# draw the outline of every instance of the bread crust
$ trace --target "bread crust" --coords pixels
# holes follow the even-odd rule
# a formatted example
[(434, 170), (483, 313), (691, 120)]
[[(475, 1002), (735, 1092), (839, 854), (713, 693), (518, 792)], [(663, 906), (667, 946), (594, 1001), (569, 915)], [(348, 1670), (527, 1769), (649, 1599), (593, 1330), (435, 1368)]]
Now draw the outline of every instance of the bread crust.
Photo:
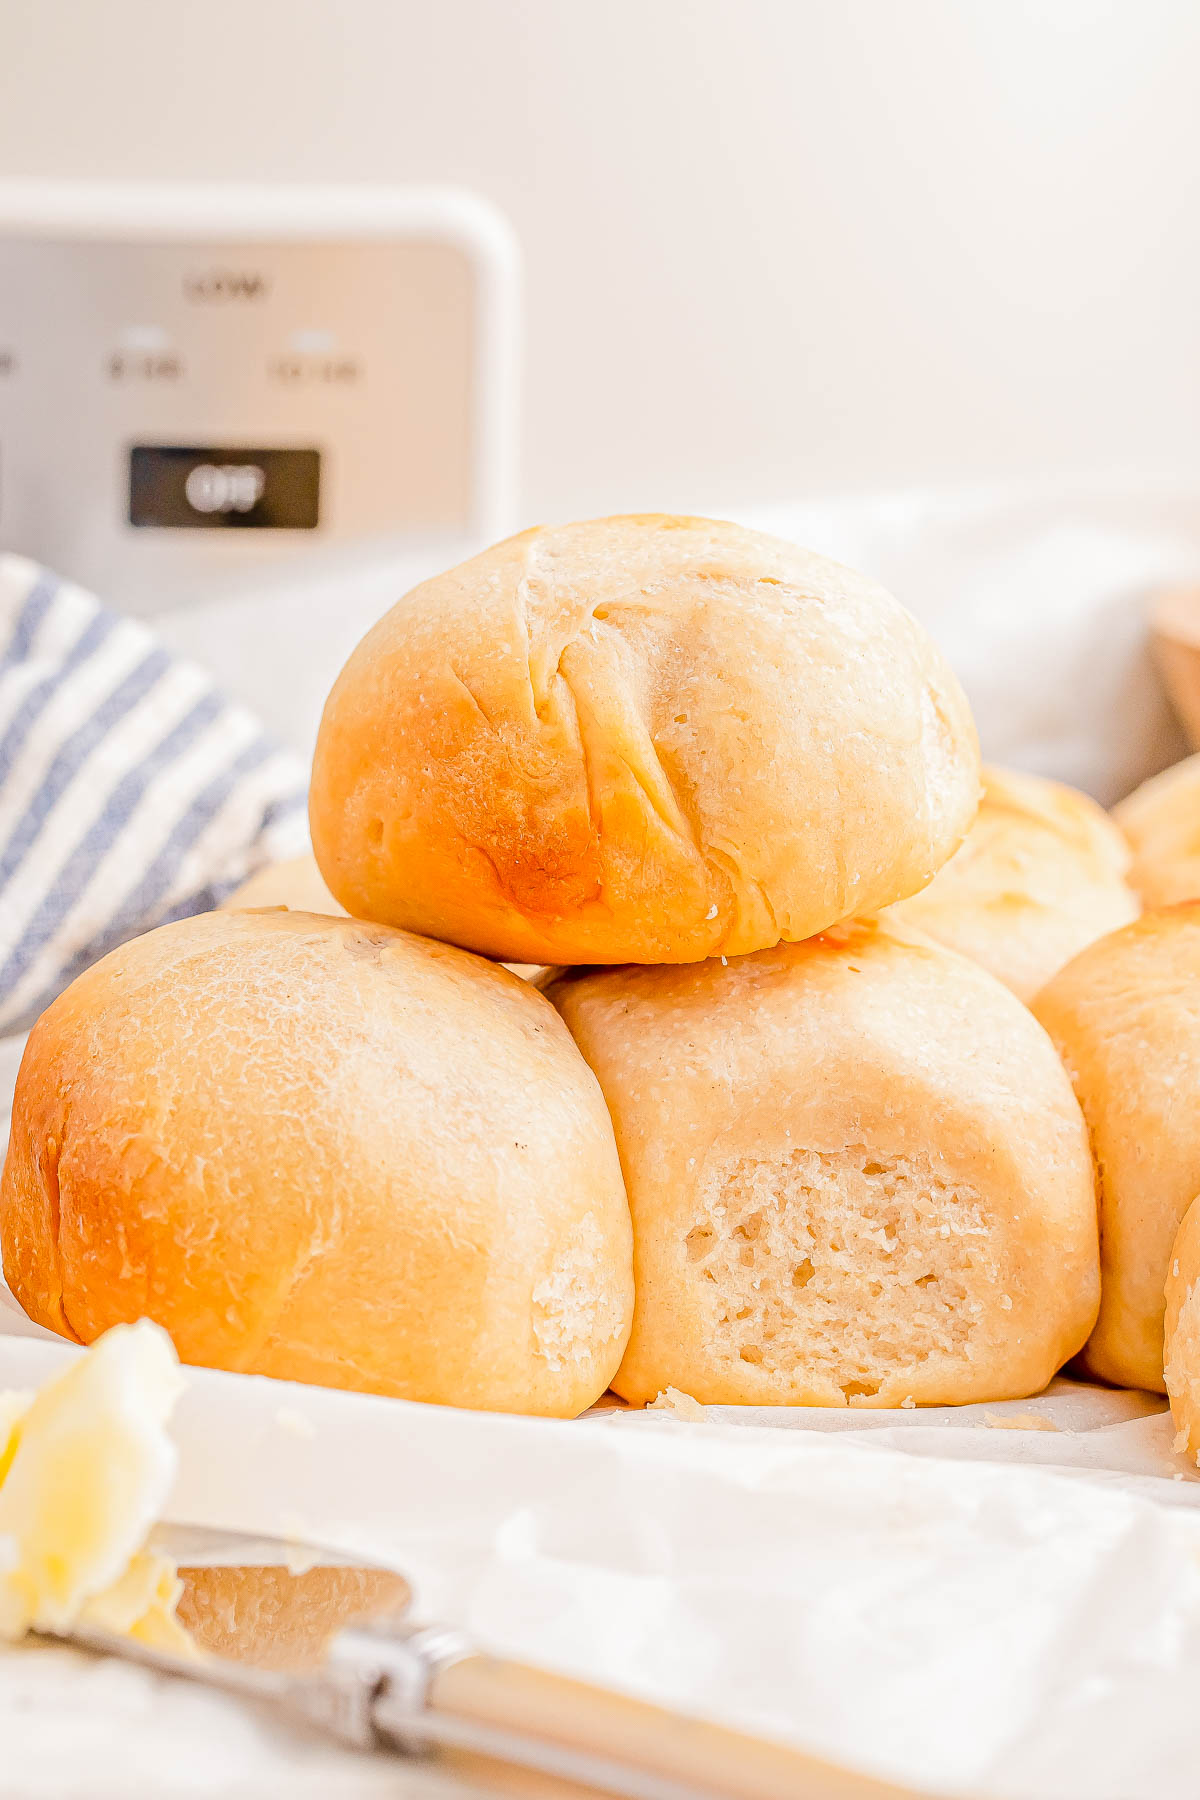
[(508, 961), (551, 964), (690, 961), (804, 938), (838, 919), (918, 891), (961, 842), (978, 800), (978, 755), (973, 723), (958, 682), (922, 629), (881, 587), (825, 559), (729, 523), (650, 515), (531, 530), (416, 588), (369, 633), (337, 680), (324, 712), (314, 762), (309, 814), (316, 857), (332, 893), (349, 912), (412, 928)]
[(1200, 898), (1200, 753), (1180, 762), (1147, 781), (1114, 808), (1112, 816), (1130, 844), (1133, 854), (1130, 879), (1147, 907), (1158, 908)]
[(1172, 1247), (1165, 1286), (1164, 1355), (1164, 1378), (1177, 1431), (1176, 1448), (1195, 1464), (1200, 1464), (1200, 1203), (1194, 1201), (1185, 1213)]
[(805, 943), (683, 969), (629, 968), (562, 976), (547, 989), (600, 1080), (613, 1117), (634, 1219), (636, 1304), (631, 1340), (613, 1387), (630, 1401), (647, 1401), (671, 1385), (705, 1404), (860, 1405), (949, 1404), (1034, 1394), (1084, 1342), (1097, 1315), (1099, 1275), (1093, 1170), (1081, 1113), (1050, 1042), (1025, 1008), (984, 970), (887, 918), (845, 924)]
[(624, 1348), (632, 1307), (630, 1222), (613, 1135), (600, 1090), (550, 1005), (530, 985), (468, 953), (375, 925), (282, 910), (209, 914), (161, 928), (120, 948), (77, 979), (34, 1026), (20, 1070), (0, 1205), (5, 1278), (27, 1313), (41, 1324), (88, 1343), (113, 1323), (149, 1315), (168, 1329), (184, 1361), (457, 1406), (573, 1416), (602, 1394)]
[(1032, 1008), (1057, 1045), (1087, 1119), (1097, 1164), (1100, 1200), (1103, 1291), (1099, 1320), (1083, 1356), (1091, 1372), (1118, 1385), (1163, 1391), (1164, 1286), (1176, 1231), (1200, 1184), (1200, 903), (1146, 913), (1141, 920), (1097, 942), (1066, 966), (1037, 997)]
[(894, 914), (947, 946), (977, 961), (1027, 1003), (1066, 962), (1098, 938), (1134, 920), (1140, 913), (1140, 899), (1125, 880), (1132, 856), (1121, 832), (1096, 802), (1074, 788), (1036, 776), (997, 768), (984, 768), (981, 806), (964, 843), (921, 893), (897, 904)]

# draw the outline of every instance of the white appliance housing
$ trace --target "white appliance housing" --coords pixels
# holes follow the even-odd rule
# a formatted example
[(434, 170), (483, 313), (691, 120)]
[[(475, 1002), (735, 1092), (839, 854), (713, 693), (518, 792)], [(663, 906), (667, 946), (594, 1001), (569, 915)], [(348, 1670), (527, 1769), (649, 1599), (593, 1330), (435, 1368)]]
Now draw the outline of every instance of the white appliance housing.
[(303, 754), (310, 750), (325, 693), (357, 638), (409, 585), (515, 529), (520, 261), (511, 228), (491, 204), (460, 190), (380, 187), (24, 182), (0, 182), (0, 547), (38, 558), (125, 610), (151, 615), (164, 642), (197, 658)]
[(152, 614), (260, 586), (263, 579), (320, 562), (385, 558), (494, 539), (511, 526), (516, 448), (517, 258), (512, 232), (491, 205), (460, 191), (369, 187), (280, 187), (0, 182), (0, 546), (39, 558), (129, 610)]

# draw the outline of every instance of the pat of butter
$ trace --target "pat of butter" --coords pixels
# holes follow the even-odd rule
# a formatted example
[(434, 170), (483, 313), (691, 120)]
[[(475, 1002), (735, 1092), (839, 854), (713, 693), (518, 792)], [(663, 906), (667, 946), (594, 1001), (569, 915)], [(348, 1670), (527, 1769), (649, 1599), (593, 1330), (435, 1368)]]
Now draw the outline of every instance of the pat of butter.
[(145, 1539), (161, 1512), (175, 1473), (178, 1454), (165, 1426), (184, 1381), (168, 1335), (147, 1320), (111, 1329), (72, 1365), (33, 1396), (0, 1395), (0, 1637), (18, 1638), (31, 1628), (65, 1632), (76, 1626), (129, 1634), (158, 1647), (182, 1648), (189, 1640), (173, 1616), (180, 1586), (171, 1562), (144, 1549)]

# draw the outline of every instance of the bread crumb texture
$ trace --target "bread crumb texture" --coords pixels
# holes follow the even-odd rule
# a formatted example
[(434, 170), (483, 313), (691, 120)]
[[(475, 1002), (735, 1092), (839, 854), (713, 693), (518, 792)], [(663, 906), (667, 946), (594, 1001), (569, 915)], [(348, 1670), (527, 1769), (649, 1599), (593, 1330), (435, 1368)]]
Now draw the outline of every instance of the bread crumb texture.
[(737, 1361), (785, 1375), (802, 1361), (814, 1376), (837, 1388), (848, 1403), (876, 1396), (896, 1369), (917, 1366), (934, 1354), (968, 1359), (986, 1309), (978, 1293), (996, 1284), (998, 1252), (982, 1197), (964, 1184), (948, 1184), (928, 1158), (879, 1158), (860, 1144), (836, 1155), (796, 1149), (776, 1160), (746, 1155), (708, 1167), (697, 1192), (697, 1220), (686, 1236), (687, 1254), (710, 1325), (714, 1353), (730, 1365)]
[(708, 1410), (691, 1396), (673, 1387), (668, 1387), (657, 1395), (648, 1405), (647, 1410), (656, 1410), (683, 1420), (695, 1422), (706, 1422), (709, 1416)]
[(533, 1331), (538, 1353), (556, 1374), (569, 1367), (586, 1366), (593, 1358), (595, 1344), (615, 1341), (624, 1333), (627, 1296), (609, 1261), (607, 1244), (593, 1213), (588, 1213), (580, 1220), (573, 1238), (555, 1257), (548, 1271), (532, 1288)]

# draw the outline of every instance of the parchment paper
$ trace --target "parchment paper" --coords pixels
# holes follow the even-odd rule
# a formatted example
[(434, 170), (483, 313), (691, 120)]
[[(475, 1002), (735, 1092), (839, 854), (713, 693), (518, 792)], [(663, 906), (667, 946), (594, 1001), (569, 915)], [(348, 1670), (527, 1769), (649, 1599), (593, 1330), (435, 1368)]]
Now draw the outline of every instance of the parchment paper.
[[(466, 1626), (487, 1646), (785, 1739), (939, 1792), (1050, 1800), (1182, 1800), (1195, 1794), (1195, 1701), (1200, 1678), (1200, 1478), (1175, 1457), (1162, 1400), (1060, 1383), (1043, 1398), (993, 1407), (904, 1413), (743, 1413), (687, 1423), (664, 1413), (606, 1411), (572, 1423), (466, 1413), (196, 1369), (177, 1413), (182, 1466), (169, 1512), (178, 1520), (300, 1535), (393, 1562), (414, 1580), (422, 1613)], [(0, 1386), (31, 1386), (78, 1351), (25, 1337), (0, 1337)], [(1007, 1430), (992, 1422), (1012, 1414), (1048, 1416), (1061, 1430)], [(257, 1792), (272, 1792), (270, 1746), (255, 1742)]]

